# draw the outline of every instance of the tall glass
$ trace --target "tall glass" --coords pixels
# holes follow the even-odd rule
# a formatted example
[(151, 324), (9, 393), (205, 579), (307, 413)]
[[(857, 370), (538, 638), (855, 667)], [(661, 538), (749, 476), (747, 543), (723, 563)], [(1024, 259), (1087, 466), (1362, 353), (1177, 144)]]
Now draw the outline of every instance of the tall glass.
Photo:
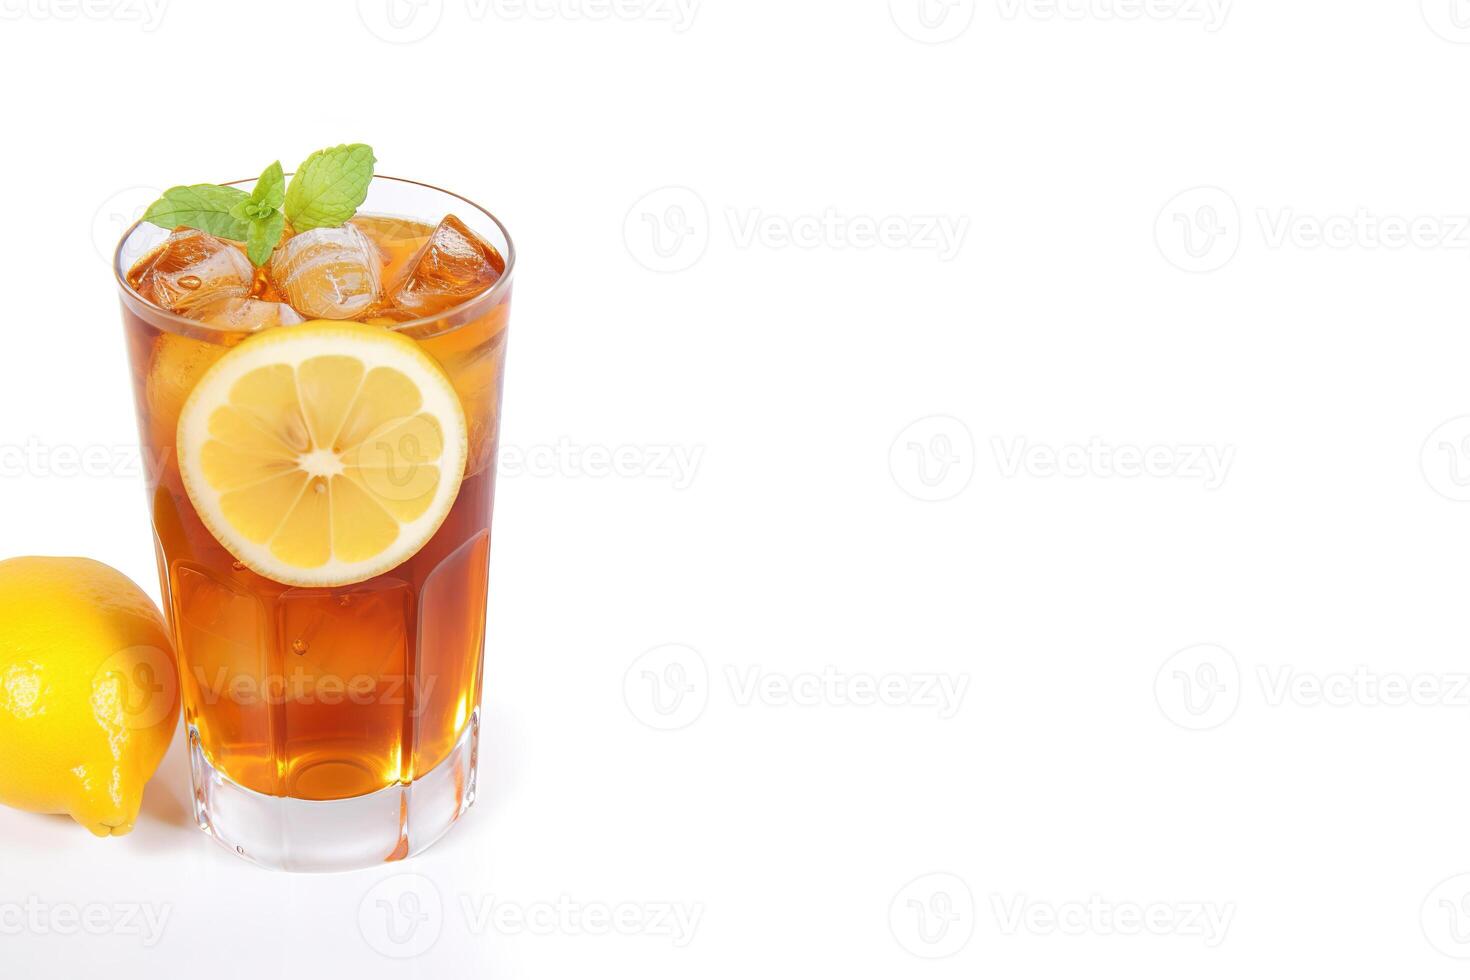
[[(206, 832), (243, 857), (269, 867), (306, 871), (341, 870), (401, 859), (428, 847), (473, 803), (499, 409), (515, 251), (504, 228), (491, 214), (457, 195), (410, 181), (375, 176), (361, 214), (400, 216), (433, 225), (446, 214), (456, 215), (504, 258), (503, 274), (490, 289), (434, 317), (398, 323), (390, 328), (417, 342), (444, 370), (461, 399), (468, 426), (468, 460), (457, 498), (441, 527), (415, 556), (383, 575), (339, 588), (295, 588), (258, 575), (233, 557), (200, 521), (181, 480), (175, 445), (180, 409), (202, 372), (247, 336), (165, 312), (128, 285), (128, 267), (168, 235), (161, 227), (134, 225), (119, 244), (115, 262), (131, 363), (165, 609), (178, 655), (197, 821)], [(378, 243), (395, 262), (423, 242), (405, 233), (400, 257), (391, 233)]]

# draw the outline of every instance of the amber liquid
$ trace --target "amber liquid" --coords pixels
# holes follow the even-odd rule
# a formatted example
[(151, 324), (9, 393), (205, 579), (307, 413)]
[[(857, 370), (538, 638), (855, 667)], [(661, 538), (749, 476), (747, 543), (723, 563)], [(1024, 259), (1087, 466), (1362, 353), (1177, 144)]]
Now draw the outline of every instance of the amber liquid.
[[(238, 563), (201, 522), (181, 484), (174, 437), (183, 401), (206, 368), (249, 334), (220, 332), (202, 324), (187, 336), (146, 310), (124, 309), (162, 586), (179, 661), (187, 725), (211, 763), (234, 781), (261, 794), (336, 801), (411, 781), (447, 758), (479, 706), (500, 397), (509, 295), (467, 323), (451, 310), (441, 324), (417, 324), (404, 331), (443, 367), (460, 396), (469, 426), (469, 456), (465, 477), (449, 515), (432, 539), (412, 558), (386, 574), (341, 588), (297, 588), (268, 580)], [(433, 228), (396, 219), (357, 218), (385, 255), (385, 280), (417, 252)], [(272, 299), (263, 280), (256, 293)]]

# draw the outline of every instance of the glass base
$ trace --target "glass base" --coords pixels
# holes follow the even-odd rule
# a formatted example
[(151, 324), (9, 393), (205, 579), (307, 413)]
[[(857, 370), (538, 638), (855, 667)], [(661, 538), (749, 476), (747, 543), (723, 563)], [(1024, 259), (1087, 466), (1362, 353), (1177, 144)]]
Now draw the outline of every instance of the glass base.
[(198, 731), (190, 726), (189, 735), (195, 818), (202, 830), (236, 854), (263, 867), (296, 872), (330, 872), (352, 870), (399, 860), (421, 852), (442, 837), (474, 801), (479, 723), (477, 708), (448, 758), (410, 783), (392, 786), (367, 795), (332, 801), (313, 801), (264, 795), (236, 784), (211, 764), (201, 747)]

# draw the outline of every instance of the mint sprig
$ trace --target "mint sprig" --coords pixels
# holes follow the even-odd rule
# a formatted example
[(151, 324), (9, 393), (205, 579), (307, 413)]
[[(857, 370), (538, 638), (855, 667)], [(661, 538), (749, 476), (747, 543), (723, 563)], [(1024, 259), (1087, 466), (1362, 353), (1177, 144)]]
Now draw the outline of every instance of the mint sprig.
[(247, 254), (254, 266), (262, 266), (268, 261), (284, 230), (286, 216), (281, 210), (285, 194), (285, 181), (281, 164), (277, 160), (263, 171), (250, 195), (233, 206), (230, 211), (231, 215), (246, 224), (246, 232), (243, 238), (247, 247)]
[(195, 228), (219, 237), (241, 240), (244, 236), (245, 225), (231, 212), (235, 205), (246, 199), (247, 195), (236, 188), (207, 184), (171, 187), (144, 213), (143, 220), (171, 230), (180, 227)]
[(287, 222), (297, 233), (323, 227), (339, 227), (353, 216), (366, 197), (376, 160), (370, 147), (364, 144), (346, 144), (312, 153), (294, 173), (288, 186), (279, 160), (264, 170), (250, 193), (223, 185), (201, 184), (172, 187), (144, 213), (143, 220), (171, 231), (181, 227), (195, 228), (219, 237), (245, 243), (248, 257), (255, 266), (264, 266), (281, 240)]
[(285, 211), (294, 229), (304, 231), (320, 227), (338, 227), (350, 218), (366, 198), (375, 160), (371, 148), (364, 144), (349, 144), (318, 151), (304, 161), (293, 176), (285, 197)]

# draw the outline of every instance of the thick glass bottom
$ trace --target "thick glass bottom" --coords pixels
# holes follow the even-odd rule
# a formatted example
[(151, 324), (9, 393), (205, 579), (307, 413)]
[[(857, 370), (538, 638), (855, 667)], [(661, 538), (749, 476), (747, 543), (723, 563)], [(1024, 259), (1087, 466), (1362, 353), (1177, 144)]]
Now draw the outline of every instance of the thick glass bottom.
[(353, 870), (399, 860), (421, 852), (442, 837), (474, 801), (479, 727), (477, 708), (448, 756), (435, 767), (412, 781), (358, 797), (329, 801), (314, 801), (264, 795), (233, 782), (210, 762), (202, 748), (197, 730), (190, 726), (189, 735), (195, 818), (202, 830), (236, 854), (266, 868), (302, 872), (328, 872)]

